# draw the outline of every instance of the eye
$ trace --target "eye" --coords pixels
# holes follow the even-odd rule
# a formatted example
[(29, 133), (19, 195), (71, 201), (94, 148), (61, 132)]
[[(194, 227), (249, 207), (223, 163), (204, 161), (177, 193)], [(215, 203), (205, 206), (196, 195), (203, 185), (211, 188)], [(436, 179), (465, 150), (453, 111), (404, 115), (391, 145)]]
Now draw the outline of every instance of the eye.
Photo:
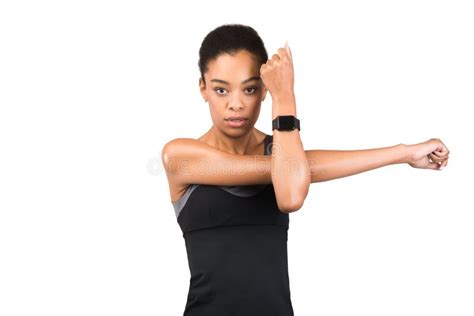
[(259, 87), (250, 87), (245, 90), (253, 89), (253, 92), (249, 93), (251, 94), (255, 93), (258, 88)]
[(216, 88), (213, 90), (217, 92), (217, 94), (222, 95), (221, 93), (218, 93), (218, 90), (224, 90), (226, 89), (222, 88), (218, 87), (220, 88)]
[[(244, 90), (248, 91), (250, 90), (252, 91), (247, 94), (254, 94), (258, 89), (258, 87), (249, 87)], [(218, 87), (214, 89), (218, 95), (222, 95), (225, 93), (221, 93), (218, 91), (224, 90), (225, 90), (225, 89), (221, 87)]]

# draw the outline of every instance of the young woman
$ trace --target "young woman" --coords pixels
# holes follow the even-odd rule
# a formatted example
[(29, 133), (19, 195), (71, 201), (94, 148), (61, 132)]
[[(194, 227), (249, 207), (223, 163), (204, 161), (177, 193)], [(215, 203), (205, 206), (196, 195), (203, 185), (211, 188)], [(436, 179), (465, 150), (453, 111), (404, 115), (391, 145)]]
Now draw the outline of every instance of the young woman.
[[(383, 148), (344, 151), (340, 150), (304, 150), (300, 137), (293, 86), (293, 62), (291, 52), (287, 44), (269, 59), (263, 41), (252, 27), (238, 24), (227, 24), (214, 29), (203, 40), (199, 53), (200, 91), (209, 108), (213, 124), (207, 132), (198, 138), (179, 138), (169, 141), (162, 149), (162, 160), (166, 170), (172, 204), (185, 241), (191, 278), (184, 316), (227, 316), (231, 315), (288, 316), (293, 315), (290, 293), (287, 260), (287, 233), (290, 213), (301, 208), (311, 183), (344, 177), (395, 163), (407, 163), (412, 167), (438, 170), (447, 165), (449, 151), (439, 139), (431, 139), (422, 143), (410, 145), (400, 144)], [(272, 97), (272, 121), (281, 120), (269, 135), (253, 127), (259, 116), (261, 102), (266, 96), (268, 90)]]

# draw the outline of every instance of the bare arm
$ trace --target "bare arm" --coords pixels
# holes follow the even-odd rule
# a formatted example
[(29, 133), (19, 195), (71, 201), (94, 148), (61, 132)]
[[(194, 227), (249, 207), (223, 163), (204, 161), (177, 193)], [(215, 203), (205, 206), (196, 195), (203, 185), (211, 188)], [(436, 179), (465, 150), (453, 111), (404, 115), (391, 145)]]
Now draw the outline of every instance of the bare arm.
[(190, 184), (224, 185), (229, 186), (261, 184), (266, 184), (271, 183), (271, 156), (267, 155), (235, 155), (219, 150), (200, 141), (190, 138), (178, 138), (168, 142), (162, 149), (162, 161), (166, 171), (169, 181), (178, 186), (186, 186)]
[[(300, 137), (300, 133), (298, 129), (290, 131), (279, 131), (275, 129), (273, 133), (272, 158), (271, 165), (271, 177), (277, 201), (283, 201), (279, 208), (283, 209), (287, 212), (293, 212), (301, 208), (309, 191), (309, 186), (311, 182), (311, 174), (309, 162)], [(273, 101), (272, 120), (281, 115), (296, 115), (295, 97), (291, 93), (279, 99), (275, 98)]]
[[(190, 184), (225, 185), (229, 186), (239, 185), (267, 184), (272, 183), (272, 166), (272, 156), (268, 155), (235, 155), (224, 152), (214, 148), (198, 140), (187, 138), (179, 138), (169, 142), (163, 147), (162, 154), (162, 161), (166, 171), (170, 188), (180, 188), (181, 191)], [(289, 204), (296, 200), (290, 200), (288, 195), (280, 195), (275, 194), (278, 207), (281, 212), (287, 213), (295, 211), (300, 208), (300, 205)], [(291, 172), (285, 172), (290, 169), (286, 169), (283, 171), (277, 170), (291, 178)], [(296, 186), (285, 192), (294, 192), (302, 186)], [(285, 185), (278, 176), (277, 178), (281, 186)], [(309, 167), (308, 165), (308, 187), (309, 185)], [(294, 203), (302, 203), (298, 201)]]
[[(285, 131), (273, 130), (272, 162), (271, 177), (279, 209), (285, 212), (294, 212), (301, 208), (309, 191), (309, 186), (311, 182), (311, 177), (309, 163), (305, 153), (298, 128), (291, 131)], [(296, 104), (294, 92), (294, 71), (292, 54), (290, 49), (286, 43), (284, 48), (279, 48), (277, 53), (273, 54), (272, 58), (262, 65), (260, 69), (261, 77), (265, 86), (270, 92), (273, 101), (272, 106), (272, 120), (279, 116), (291, 115), (296, 116)]]
[(311, 183), (331, 180), (356, 174), (388, 165), (395, 164), (406, 163), (414, 168), (425, 169), (440, 170), (447, 165), (449, 157), (449, 151), (445, 144), (438, 138), (432, 138), (424, 142), (409, 145), (403, 144), (399, 144), (392, 146), (372, 149), (352, 150), (307, 150), (306, 152), (311, 170)]
[[(167, 143), (162, 149), (162, 159), (170, 185), (185, 187), (190, 184), (229, 185), (241, 185), (264, 184), (272, 183), (272, 156), (266, 155), (233, 155), (214, 148), (200, 141), (189, 138), (177, 138)], [(407, 163), (416, 168), (438, 169), (438, 164), (447, 166), (449, 151), (439, 139), (432, 139), (422, 143), (410, 145), (401, 144), (380, 148), (356, 150), (304, 150), (310, 166), (311, 183), (327, 181), (352, 175), (388, 165), (400, 163)], [(429, 159), (434, 162), (430, 164)]]
[(306, 152), (311, 169), (311, 182), (321, 182), (354, 175), (363, 172), (392, 164), (405, 163), (408, 161), (410, 154), (408, 146), (401, 144), (380, 148), (356, 150), (307, 150)]
[[(237, 185), (268, 184), (273, 183), (272, 174), (272, 156), (256, 155), (236, 155), (221, 151), (195, 139), (187, 138), (177, 138), (167, 143), (162, 149), (162, 160), (168, 175), (174, 183), (184, 186), (192, 184), (226, 185), (230, 186)], [(409, 146), (402, 144), (392, 146), (372, 149), (350, 150), (304, 150), (305, 154), (309, 163), (311, 183), (327, 181), (356, 174), (388, 165), (408, 162), (411, 152)], [(273, 153), (279, 149), (273, 148)]]

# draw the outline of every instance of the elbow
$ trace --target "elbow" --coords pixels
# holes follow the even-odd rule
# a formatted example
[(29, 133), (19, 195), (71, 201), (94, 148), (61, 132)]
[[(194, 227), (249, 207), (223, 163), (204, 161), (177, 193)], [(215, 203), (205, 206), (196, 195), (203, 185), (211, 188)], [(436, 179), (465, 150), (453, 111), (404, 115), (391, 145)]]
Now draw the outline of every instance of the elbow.
[[(277, 196), (277, 204), (280, 211), (284, 213), (290, 213), (295, 212), (301, 209), (307, 196), (309, 191), (309, 187), (311, 183), (309, 175), (306, 180), (301, 185), (296, 187), (291, 190), (292, 186), (286, 186), (286, 190), (276, 192)], [(290, 188), (290, 190), (287, 189)]]
[(304, 203), (306, 197), (308, 193), (308, 189), (304, 189), (306, 190), (301, 190), (297, 193), (289, 194), (284, 198), (280, 199), (277, 199), (277, 204), (280, 211), (287, 214), (290, 213), (295, 212), (301, 209)]
[(277, 201), (278, 207), (281, 212), (287, 214), (298, 211), (302, 207), (304, 203), (304, 199), (298, 198), (297, 200), (296, 198), (288, 201)]
[[(281, 212), (286, 213), (292, 213), (301, 209), (307, 196), (311, 182), (311, 174), (309, 164), (305, 164), (305, 168), (299, 169), (303, 171), (282, 180), (281, 178), (276, 178), (277, 181), (273, 181), (278, 207)], [(272, 181), (274, 177), (274, 174), (272, 170)]]

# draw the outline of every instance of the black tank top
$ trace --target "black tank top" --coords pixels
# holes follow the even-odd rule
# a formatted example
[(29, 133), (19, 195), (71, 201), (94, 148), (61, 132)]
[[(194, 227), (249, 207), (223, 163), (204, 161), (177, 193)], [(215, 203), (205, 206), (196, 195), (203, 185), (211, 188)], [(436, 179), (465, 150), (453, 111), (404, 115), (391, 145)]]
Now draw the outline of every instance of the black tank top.
[[(183, 316), (294, 316), (290, 295), (287, 256), (287, 233), (289, 226), (289, 215), (281, 212), (277, 206), (273, 184), (260, 185), (232, 186), (220, 186), (196, 184), (190, 185), (184, 195), (177, 202), (172, 202), (185, 242), (190, 272), (190, 282), (188, 295)], [(272, 135), (266, 135), (264, 155), (271, 155)]]

